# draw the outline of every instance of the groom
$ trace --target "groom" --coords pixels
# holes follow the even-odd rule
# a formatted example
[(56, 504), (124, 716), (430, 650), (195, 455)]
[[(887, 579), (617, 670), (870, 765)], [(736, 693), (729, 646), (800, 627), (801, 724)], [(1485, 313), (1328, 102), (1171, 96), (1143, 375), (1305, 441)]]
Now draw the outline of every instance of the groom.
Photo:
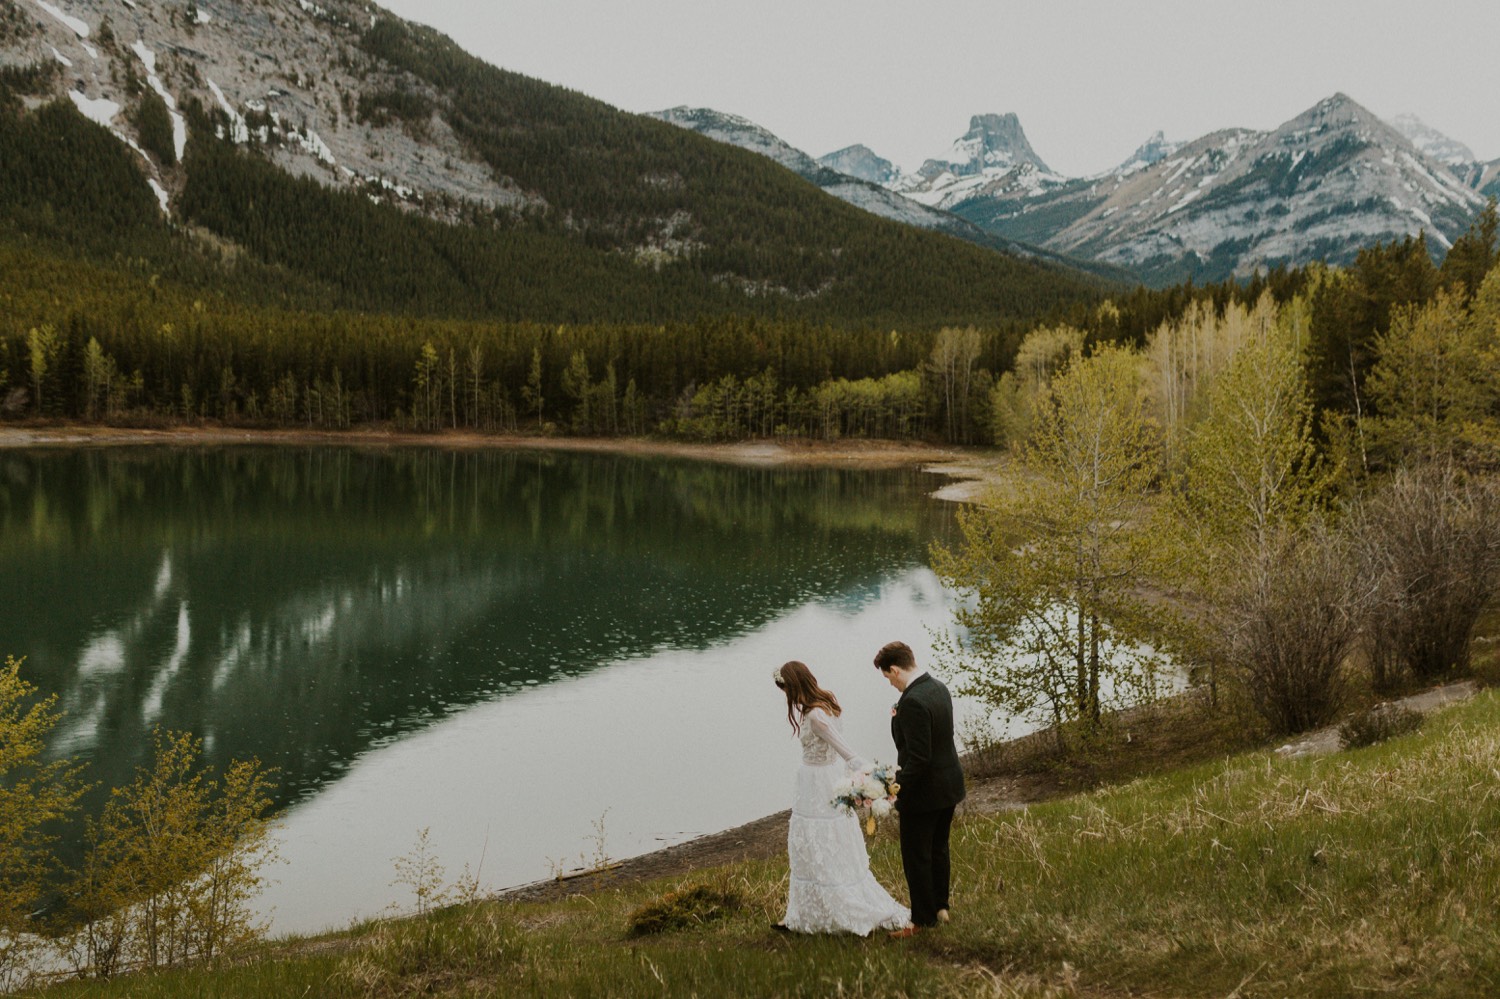
[(955, 747), (952, 702), (947, 687), (918, 666), (910, 646), (896, 640), (879, 649), (873, 663), (901, 695), (892, 713), (892, 733), (897, 752), (899, 790), (895, 806), (900, 814), (900, 838), (903, 867), (909, 890), (913, 927), (892, 935), (903, 936), (948, 920), (950, 876), (949, 835), (956, 805), (965, 798), (964, 778)]

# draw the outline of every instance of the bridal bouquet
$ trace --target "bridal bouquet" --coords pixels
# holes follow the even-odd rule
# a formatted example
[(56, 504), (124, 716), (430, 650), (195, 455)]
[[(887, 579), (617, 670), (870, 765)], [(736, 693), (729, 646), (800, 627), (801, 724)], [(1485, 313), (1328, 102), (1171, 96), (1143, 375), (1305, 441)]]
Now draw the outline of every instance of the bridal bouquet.
[(869, 810), (866, 826), (866, 832), (873, 835), (876, 819), (889, 815), (900, 787), (896, 780), (897, 766), (877, 763), (869, 767), (853, 772), (835, 785), (835, 796), (832, 803), (836, 808), (853, 815), (863, 808)]

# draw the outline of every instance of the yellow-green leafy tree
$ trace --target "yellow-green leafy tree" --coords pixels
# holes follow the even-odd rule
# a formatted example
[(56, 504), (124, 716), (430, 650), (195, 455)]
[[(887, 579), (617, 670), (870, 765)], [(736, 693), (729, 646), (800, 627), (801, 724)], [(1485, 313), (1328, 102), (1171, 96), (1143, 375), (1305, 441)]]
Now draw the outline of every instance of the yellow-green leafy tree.
[(26, 348), (35, 398), (36, 409), (39, 414), (43, 412), (44, 400), (43, 391), (53, 373), (62, 344), (60, 336), (54, 325), (44, 324), (38, 327), (31, 328), (26, 335)]
[(235, 761), (220, 779), (200, 764), (201, 742), (186, 733), (154, 733), (154, 763), (139, 770), (133, 783), (114, 790), (100, 817), (87, 823), (85, 858), (77, 875), (71, 904), (79, 924), (76, 949), (81, 970), (102, 977), (135, 967), (157, 968), (223, 956), (257, 938), (263, 928), (256, 924), (248, 904), (263, 885), (262, 867), (276, 856), (268, 817), (270, 780), (257, 761)]
[(1330, 497), (1337, 478), (1319, 455), (1313, 438), (1313, 415), (1295, 326), (1279, 321), (1239, 348), (1208, 391), (1205, 415), (1187, 431), (1186, 451), (1173, 502), (1176, 528), (1166, 534), (1179, 548), (1177, 580), (1186, 597), (1187, 612), (1176, 618), (1179, 650), (1206, 667), (1215, 692), (1221, 667), (1229, 666), (1268, 721), (1280, 729), (1297, 730), (1325, 721), (1338, 706), (1340, 666), (1354, 638), (1352, 593), (1341, 581), (1353, 572), (1338, 569), (1348, 551), (1338, 538), (1318, 525), (1319, 513)]
[(1065, 723), (1081, 722), (1085, 732), (1096, 728), (1108, 703), (1152, 696), (1161, 662), (1142, 642), (1154, 627), (1155, 611), (1142, 597), (1142, 583), (1153, 573), (1152, 494), (1158, 471), (1161, 432), (1147, 411), (1139, 355), (1120, 347), (1106, 347), (1075, 363), (1053, 381), (1017, 473), (1005, 490), (959, 515), (963, 538), (958, 548), (935, 550), (936, 569), (946, 582), (968, 597), (956, 615), (960, 634), (945, 644), (944, 657), (957, 670), (962, 690), (1008, 712), (1042, 715), (1055, 724), (1060, 746)]
[(25, 985), (33, 967), (32, 957), (41, 944), (31, 917), (55, 869), (48, 826), (72, 815), (83, 790), (78, 766), (68, 761), (44, 762), (45, 741), (60, 717), (55, 710), (55, 695), (39, 699), (36, 687), (20, 677), (21, 662), (9, 656), (0, 670), (0, 993)]
[(991, 392), (992, 430), (995, 442), (1019, 451), (1030, 436), (1035, 425), (1038, 406), (1045, 397), (1050, 382), (1071, 360), (1081, 355), (1085, 336), (1081, 330), (1065, 325), (1039, 327), (1026, 335), (1018, 348), (1012, 371), (1004, 372)]

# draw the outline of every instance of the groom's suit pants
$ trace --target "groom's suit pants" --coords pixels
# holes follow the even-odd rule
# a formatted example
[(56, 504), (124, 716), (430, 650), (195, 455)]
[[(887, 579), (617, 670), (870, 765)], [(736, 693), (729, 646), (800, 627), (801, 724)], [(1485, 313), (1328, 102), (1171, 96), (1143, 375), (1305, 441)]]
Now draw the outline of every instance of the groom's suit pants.
[(937, 924), (937, 911), (949, 907), (950, 872), (949, 837), (955, 809), (950, 807), (941, 810), (900, 812), (900, 839), (903, 867), (910, 895), (912, 920), (918, 926), (930, 927)]

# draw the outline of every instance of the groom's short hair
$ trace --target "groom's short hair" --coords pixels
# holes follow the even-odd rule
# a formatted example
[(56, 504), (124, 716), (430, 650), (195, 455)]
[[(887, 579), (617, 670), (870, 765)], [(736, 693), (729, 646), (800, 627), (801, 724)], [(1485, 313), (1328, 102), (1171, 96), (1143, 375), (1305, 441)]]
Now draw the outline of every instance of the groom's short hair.
[(874, 657), (874, 666), (883, 672), (892, 668), (907, 670), (914, 668), (916, 664), (915, 656), (911, 649), (906, 643), (899, 641), (893, 641), (883, 646)]

